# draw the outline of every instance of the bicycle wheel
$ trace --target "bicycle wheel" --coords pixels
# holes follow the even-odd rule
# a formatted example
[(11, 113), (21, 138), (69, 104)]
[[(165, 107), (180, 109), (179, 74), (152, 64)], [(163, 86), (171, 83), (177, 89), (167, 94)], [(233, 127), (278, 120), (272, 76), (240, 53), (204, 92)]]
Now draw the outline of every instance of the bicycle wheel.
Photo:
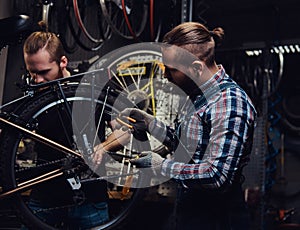
[[(108, 38), (110, 33), (109, 28), (108, 26), (104, 26), (104, 24), (102, 24), (102, 20), (97, 21), (100, 22), (100, 27), (99, 25), (100, 30), (101, 38), (94, 38), (88, 31), (81, 17), (81, 16), (78, 4), (78, 0), (73, 0), (73, 4), (74, 12), (78, 25), (81, 29), (86, 37), (91, 41), (95, 43), (101, 43)], [(87, 8), (88, 8), (86, 4), (82, 7)], [(91, 5), (91, 7), (96, 7), (93, 5)], [(91, 13), (90, 11), (89, 13)], [(99, 15), (98, 16), (99, 18)]]
[[(91, 70), (96, 69), (104, 69), (107, 75), (110, 79), (110, 87), (116, 93), (112, 105), (118, 104), (118, 102), (125, 98), (133, 104), (128, 104), (127, 108), (139, 108), (155, 116), (169, 126), (174, 127), (174, 122), (181, 107), (186, 101), (186, 97), (182, 95), (182, 91), (164, 77), (164, 66), (162, 63), (161, 45), (156, 43), (137, 43), (120, 48), (103, 56), (92, 65)], [(152, 171), (145, 169), (140, 169), (143, 173), (144, 177), (149, 177), (139, 184), (144, 188), (160, 185), (169, 180), (169, 178), (158, 175), (153, 175)], [(164, 156), (171, 153), (170, 149), (162, 144), (162, 140), (156, 138), (149, 134), (148, 137), (151, 151), (157, 152)]]
[[(1, 142), (0, 167), (4, 194), (16, 188), (21, 190), (10, 195), (12, 201), (21, 219), (25, 225), (32, 229), (79, 229), (79, 224), (75, 218), (72, 222), (66, 221), (65, 210), (83, 205), (88, 202), (97, 207), (98, 200), (107, 202), (109, 210), (109, 219), (92, 227), (107, 229), (115, 228), (126, 218), (141, 195), (141, 189), (133, 189), (120, 184), (113, 184), (94, 174), (80, 157), (63, 153), (35, 140), (32, 136), (13, 128), (7, 127), (1, 132)], [(15, 118), (12, 122), (53, 140), (75, 151), (85, 148), (73, 139), (72, 127), (76, 124), (76, 128), (82, 135), (90, 133), (90, 127), (95, 127), (95, 115), (94, 110), (98, 108), (104, 112), (102, 117), (98, 119), (101, 124), (99, 139), (105, 139), (105, 135), (110, 134), (108, 122), (115, 109), (108, 105), (104, 105), (100, 99), (90, 97), (92, 91), (97, 91), (96, 87), (88, 85), (78, 88), (76, 84), (70, 84), (61, 85), (64, 94), (60, 94), (57, 90), (47, 89), (39, 93), (18, 107), (14, 112)], [(82, 121), (75, 117), (70, 118), (70, 110), (75, 103), (80, 104), (83, 111), (92, 116), (87, 116), (87, 120)], [(32, 206), (32, 197), (49, 202), (43, 207), (39, 206), (38, 209)], [(61, 214), (58, 219), (53, 220), (45, 219), (45, 215), (49, 215), (54, 211)], [(85, 191), (90, 185), (92, 189), (91, 197)], [(37, 178), (46, 180), (43, 182), (34, 184)], [(102, 172), (109, 173), (109, 169), (103, 168)], [(79, 189), (75, 187), (79, 184), (78, 180), (82, 184)], [(53, 116), (57, 116), (55, 120)]]
[(110, 26), (113, 31), (119, 35), (127, 39), (137, 39), (141, 34), (144, 30), (147, 21), (148, 13), (148, 6), (145, 1), (135, 0), (125, 0), (115, 1), (103, 0), (99, 0), (103, 14), (107, 22)]
[(135, 105), (141, 109), (146, 110), (167, 124), (172, 126), (177, 113), (180, 108), (180, 98), (176, 92), (174, 85), (169, 82), (164, 76), (164, 67), (162, 60), (161, 46), (158, 44), (150, 42), (132, 44), (118, 49), (105, 55), (94, 63), (91, 69), (107, 69), (107, 75), (109, 76), (114, 88), (124, 97), (127, 97), (129, 101), (139, 100), (143, 101), (142, 105)]
[(71, 0), (69, 1), (73, 2), (68, 6), (68, 13), (67, 17), (68, 21), (68, 26), (72, 36), (78, 45), (85, 50), (90, 51), (96, 51), (100, 49), (105, 41), (110, 38), (111, 34), (111, 30), (109, 24), (105, 21), (98, 2)]

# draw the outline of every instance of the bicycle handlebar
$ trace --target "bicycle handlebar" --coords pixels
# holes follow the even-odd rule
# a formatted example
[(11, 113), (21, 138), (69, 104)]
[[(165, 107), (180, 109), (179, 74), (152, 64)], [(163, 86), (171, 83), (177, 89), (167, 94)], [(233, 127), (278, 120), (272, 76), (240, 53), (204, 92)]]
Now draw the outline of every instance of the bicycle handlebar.
[(94, 74), (100, 72), (104, 71), (104, 68), (100, 68), (102, 69), (98, 69), (85, 72), (72, 75), (68, 77), (61, 78), (47, 82), (38, 84), (30, 84), (25, 87), (25, 90), (28, 91), (32, 90), (36, 90), (47, 87), (49, 86), (66, 82), (71, 81), (77, 80), (82, 78), (86, 75)]

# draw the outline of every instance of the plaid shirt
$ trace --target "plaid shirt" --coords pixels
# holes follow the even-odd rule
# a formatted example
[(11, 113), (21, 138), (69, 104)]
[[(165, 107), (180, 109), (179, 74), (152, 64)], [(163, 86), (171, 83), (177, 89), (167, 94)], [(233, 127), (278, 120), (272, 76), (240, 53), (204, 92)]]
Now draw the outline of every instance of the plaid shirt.
[[(202, 188), (220, 188), (224, 185), (233, 183), (242, 165), (248, 162), (248, 156), (251, 152), (252, 140), (252, 136), (256, 115), (256, 111), (250, 99), (247, 95), (225, 72), (224, 68), (220, 65), (219, 70), (212, 78), (203, 85), (200, 88), (203, 94), (196, 96), (193, 102), (194, 107), (192, 113), (190, 110), (182, 119), (179, 139), (181, 144), (175, 151), (174, 155), (174, 159), (165, 159), (162, 165), (162, 175), (183, 181), (188, 180), (197, 181)], [(211, 89), (225, 83), (229, 83), (232, 85), (224, 89), (215, 91), (208, 96), (207, 94)], [(169, 136), (172, 132), (175, 136), (178, 130), (173, 130), (167, 126)], [(206, 99), (205, 103), (198, 103), (204, 93)], [(188, 154), (190, 158), (187, 160), (182, 156)], [(186, 160), (177, 160), (181, 158)]]

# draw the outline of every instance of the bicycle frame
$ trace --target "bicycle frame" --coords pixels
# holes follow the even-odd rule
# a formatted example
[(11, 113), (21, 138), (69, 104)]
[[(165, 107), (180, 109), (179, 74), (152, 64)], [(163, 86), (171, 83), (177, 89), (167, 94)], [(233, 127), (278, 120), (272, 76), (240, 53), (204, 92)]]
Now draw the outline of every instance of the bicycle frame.
[[(9, 121), (9, 117), (14, 116), (11, 114), (5, 114), (8, 119), (0, 117), (0, 124), (10, 127), (19, 131), (25, 134), (29, 137), (52, 148), (61, 152), (67, 155), (69, 155), (83, 159), (84, 157), (83, 153), (78, 152), (64, 146), (56, 142), (34, 132), (21, 126)], [(65, 82), (72, 81), (80, 79), (85, 75), (89, 75), (93, 78), (95, 73), (103, 71), (103, 69), (100, 69), (91, 71), (74, 75), (69, 77), (55, 80), (37, 85), (27, 85), (25, 89), (26, 93), (24, 97), (19, 98), (0, 107), (0, 110), (6, 106), (16, 102), (27, 97), (33, 97), (35, 92), (46, 87), (52, 88), (56, 85), (59, 90), (59, 92), (66, 107), (70, 113), (70, 108), (68, 108), (67, 100), (61, 87), (61, 84)], [(62, 176), (64, 169), (56, 170), (52, 172), (47, 173), (38, 177), (24, 182), (18, 187), (9, 191), (0, 194), (0, 199), (2, 199), (24, 190), (32, 186), (52, 179), (56, 177)], [(116, 153), (109, 153), (115, 156), (128, 158), (130, 156), (126, 156)], [(122, 177), (125, 177), (129, 175), (134, 175), (131, 173), (123, 174)], [(98, 180), (106, 179), (109, 177), (101, 177), (96, 179)], [(70, 168), (69, 171), (73, 171)]]

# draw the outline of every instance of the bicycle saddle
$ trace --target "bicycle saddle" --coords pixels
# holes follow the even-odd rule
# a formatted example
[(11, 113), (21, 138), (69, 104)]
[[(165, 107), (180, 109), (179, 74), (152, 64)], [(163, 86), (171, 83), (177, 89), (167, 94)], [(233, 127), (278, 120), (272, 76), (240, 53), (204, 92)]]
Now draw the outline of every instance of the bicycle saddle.
[(27, 32), (32, 28), (32, 21), (29, 16), (25, 15), (15, 15), (17, 16), (13, 16), (2, 19), (0, 19), (0, 45), (1, 43), (0, 49), (6, 45), (8, 45), (17, 41), (19, 41), (19, 37)]

